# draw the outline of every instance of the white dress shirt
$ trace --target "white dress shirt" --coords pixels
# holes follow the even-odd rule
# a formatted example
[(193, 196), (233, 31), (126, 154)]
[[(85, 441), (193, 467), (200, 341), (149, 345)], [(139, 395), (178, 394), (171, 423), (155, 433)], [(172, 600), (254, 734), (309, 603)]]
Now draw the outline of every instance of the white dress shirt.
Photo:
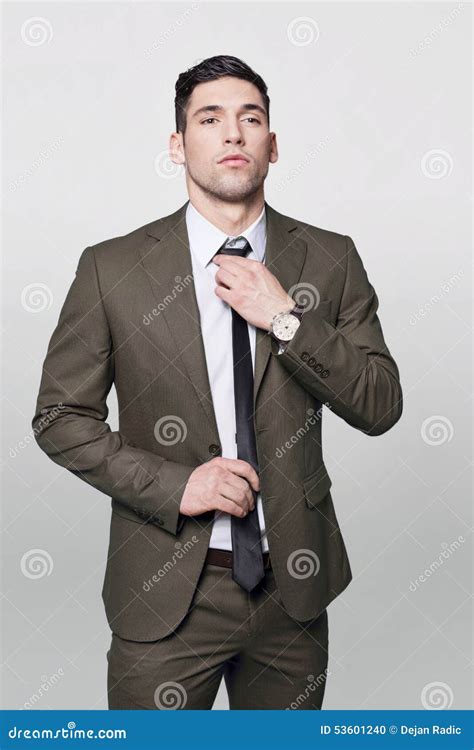
[[(219, 266), (211, 260), (229, 236), (211, 223), (189, 202), (186, 212), (186, 219), (196, 296), (198, 305), (209, 380), (221, 447), (221, 455), (226, 458), (237, 458), (233, 371), (232, 326), (232, 308), (215, 294), (214, 290), (217, 285), (215, 276)], [(248, 228), (236, 236), (245, 236), (252, 249), (246, 257), (264, 263), (266, 242), (266, 217), (264, 206), (259, 216)], [(209, 547), (231, 550), (231, 514), (216, 510)], [(262, 550), (268, 551), (261, 495), (258, 491), (256, 500), (259, 523), (262, 536)], [(253, 325), (248, 324), (252, 363), (255, 371), (255, 348), (256, 330)]]

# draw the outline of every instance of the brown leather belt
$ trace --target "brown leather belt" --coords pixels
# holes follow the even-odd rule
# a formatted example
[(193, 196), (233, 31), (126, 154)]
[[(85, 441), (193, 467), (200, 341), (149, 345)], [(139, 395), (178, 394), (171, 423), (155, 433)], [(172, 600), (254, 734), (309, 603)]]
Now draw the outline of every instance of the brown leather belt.
[[(216, 565), (228, 568), (232, 568), (232, 551), (218, 549), (216, 548), (208, 548), (207, 555), (205, 561), (208, 564)], [(264, 569), (271, 569), (271, 564), (269, 552), (263, 552)]]

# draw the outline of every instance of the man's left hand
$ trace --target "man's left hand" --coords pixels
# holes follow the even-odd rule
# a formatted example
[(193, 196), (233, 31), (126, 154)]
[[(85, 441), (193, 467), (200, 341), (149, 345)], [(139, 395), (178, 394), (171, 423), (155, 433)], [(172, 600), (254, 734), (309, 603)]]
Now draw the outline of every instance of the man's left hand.
[(219, 266), (216, 276), (217, 285), (215, 289), (215, 294), (238, 312), (248, 323), (269, 332), (272, 319), (277, 313), (288, 312), (295, 306), (295, 302), (287, 293), (276, 278), (263, 263), (252, 259), (221, 254), (217, 254), (212, 261)]

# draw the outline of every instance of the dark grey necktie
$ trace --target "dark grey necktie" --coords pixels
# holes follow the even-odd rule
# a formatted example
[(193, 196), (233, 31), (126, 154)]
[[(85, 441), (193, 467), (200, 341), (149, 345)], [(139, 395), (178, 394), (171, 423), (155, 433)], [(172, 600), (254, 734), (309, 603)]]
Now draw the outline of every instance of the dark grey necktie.
[[(237, 457), (249, 463), (258, 472), (258, 464), (254, 423), (253, 390), (254, 384), (253, 369), (247, 321), (232, 308), (232, 332), (234, 387), (234, 395), (236, 426)], [(242, 518), (231, 515), (232, 562), (232, 578), (247, 591), (251, 591), (264, 576), (264, 570), (260, 531), (257, 510), (257, 494), (251, 487), (255, 504), (254, 509)], [(233, 239), (228, 239), (217, 253), (245, 257), (252, 249), (245, 237), (240, 236)]]

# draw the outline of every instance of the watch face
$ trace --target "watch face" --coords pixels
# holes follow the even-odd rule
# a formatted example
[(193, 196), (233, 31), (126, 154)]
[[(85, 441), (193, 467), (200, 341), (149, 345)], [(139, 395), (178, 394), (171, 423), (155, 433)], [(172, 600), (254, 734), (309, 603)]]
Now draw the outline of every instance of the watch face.
[(273, 333), (275, 337), (283, 341), (288, 341), (292, 339), (300, 324), (300, 322), (297, 317), (289, 313), (285, 313), (276, 318), (273, 324)]

